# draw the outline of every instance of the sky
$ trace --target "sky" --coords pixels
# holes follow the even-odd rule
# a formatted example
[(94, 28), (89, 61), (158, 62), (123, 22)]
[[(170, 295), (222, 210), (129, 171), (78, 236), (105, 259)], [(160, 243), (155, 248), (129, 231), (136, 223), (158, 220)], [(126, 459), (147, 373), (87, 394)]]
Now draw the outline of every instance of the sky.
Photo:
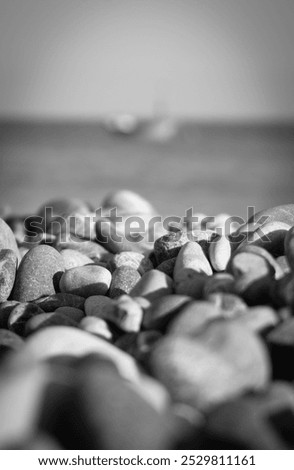
[(149, 117), (158, 111), (177, 117), (214, 120), (294, 120), (294, 0), (0, 0), (0, 118), (85, 118), (90, 119), (118, 112), (129, 112)]

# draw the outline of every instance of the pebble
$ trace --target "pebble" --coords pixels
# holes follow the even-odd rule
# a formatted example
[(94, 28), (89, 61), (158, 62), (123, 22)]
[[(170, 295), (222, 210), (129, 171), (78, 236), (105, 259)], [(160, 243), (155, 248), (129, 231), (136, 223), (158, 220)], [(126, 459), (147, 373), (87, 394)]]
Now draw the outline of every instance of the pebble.
[(235, 281), (236, 292), (240, 293), (244, 292), (247, 288), (258, 280), (263, 278), (274, 277), (274, 270), (271, 264), (264, 257), (259, 255), (255, 253), (245, 252), (237, 252), (232, 258), (228, 268), (235, 278), (236, 282)]
[(175, 267), (177, 257), (175, 257), (164, 261), (157, 266), (156, 269), (164, 273), (170, 277), (173, 278), (174, 267)]
[(276, 279), (278, 279), (282, 278), (287, 274), (291, 272), (291, 269), (288, 260), (286, 256), (280, 256), (276, 258), (276, 262), (279, 266), (281, 269), (281, 273), (277, 276), (276, 274)]
[(138, 194), (132, 191), (126, 190), (120, 190), (109, 193), (102, 202), (102, 208), (108, 211), (116, 207), (118, 213), (134, 215), (145, 214), (149, 214), (151, 215), (155, 213), (155, 210), (151, 204), (144, 198)]
[(279, 322), (279, 316), (272, 307), (266, 306), (257, 306), (248, 308), (245, 315), (239, 316), (236, 320), (238, 323), (246, 327), (255, 332), (263, 335), (276, 326)]
[(14, 301), (6, 301), (0, 304), (0, 326), (1, 330), (2, 328), (6, 329), (8, 328), (7, 323), (9, 315), (16, 305), (20, 304), (20, 302)]
[(237, 325), (233, 322), (223, 320), (210, 323), (199, 335), (194, 336), (174, 334), (162, 339), (156, 346), (151, 357), (151, 368), (156, 377), (166, 386), (174, 400), (193, 406), (202, 411), (208, 411), (217, 405), (230, 399), (239, 396), (248, 391), (261, 390), (266, 388), (271, 377), (270, 363), (266, 349), (262, 342), (252, 332)]
[(153, 250), (153, 243), (149, 239), (148, 233), (143, 230), (138, 232), (132, 231), (132, 233), (128, 233), (119, 230), (118, 224), (110, 219), (97, 220), (96, 227), (96, 235), (98, 243), (111, 253), (116, 254), (131, 251), (141, 253), (145, 255)]
[(243, 314), (247, 312), (248, 308), (246, 304), (242, 299), (242, 298), (234, 294), (228, 293), (215, 293), (208, 296), (207, 300), (215, 305), (221, 312), (224, 318), (233, 318)]
[(74, 319), (67, 315), (59, 312), (50, 312), (48, 313), (44, 313), (37, 316), (29, 319), (25, 325), (24, 332), (24, 336), (27, 336), (36, 331), (40, 329), (55, 326), (60, 326), (77, 327), (78, 323)]
[(293, 387), (286, 383), (282, 382), (274, 382), (265, 393), (258, 393), (237, 398), (226, 403), (222, 404), (208, 414), (203, 431), (204, 438), (207, 449), (238, 449), (269, 450), (271, 451), (293, 449), (294, 445), (293, 432), (293, 416), (294, 400)]
[(20, 367), (29, 362), (31, 363), (43, 361), (58, 356), (65, 355), (75, 357), (82, 357), (94, 353), (111, 362), (117, 367), (121, 376), (131, 381), (135, 381), (139, 380), (140, 374), (135, 361), (130, 356), (104, 340), (79, 329), (66, 326), (53, 326), (49, 328), (41, 329), (34, 334), (28, 337), (20, 354), (14, 357), (11, 367), (15, 364)]
[(53, 233), (58, 230), (58, 225), (56, 221), (58, 221), (60, 216), (64, 220), (70, 215), (74, 216), (76, 214), (87, 214), (91, 211), (89, 204), (79, 199), (75, 198), (64, 198), (62, 199), (53, 199), (49, 200), (40, 207), (37, 214), (38, 217), (42, 217), (43, 221), (42, 225), (43, 231)]
[(25, 335), (24, 334), (26, 321), (27, 322), (30, 318), (44, 312), (37, 304), (26, 302), (17, 304), (11, 311), (7, 323), (8, 329), (16, 333), (21, 336)]
[(200, 245), (196, 242), (187, 242), (181, 249), (178, 255), (174, 270), (174, 279), (175, 283), (176, 293), (182, 284), (193, 278), (193, 274), (205, 274), (208, 276), (212, 275), (212, 270), (208, 260), (205, 255)]
[(273, 368), (273, 375), (275, 379), (290, 380), (294, 380), (294, 370), (293, 366), (294, 356), (294, 319), (293, 317), (276, 326), (272, 331), (270, 331), (266, 338), (267, 343), (270, 349)]
[(113, 303), (106, 306), (102, 314), (104, 319), (110, 321), (123, 331), (130, 333), (137, 333), (140, 329), (143, 318), (143, 310), (140, 304), (131, 297), (127, 295), (123, 295), (117, 299)]
[(112, 273), (118, 268), (127, 266), (132, 268), (138, 271), (142, 275), (149, 270), (153, 269), (153, 265), (149, 258), (140, 253), (130, 251), (126, 251), (115, 255), (111, 258), (109, 260), (107, 267)]
[(22, 302), (32, 301), (41, 297), (55, 294), (58, 287), (59, 280), (64, 270), (64, 263), (60, 254), (52, 247), (44, 245), (40, 245), (31, 249), (24, 257), (21, 262), (17, 272), (14, 288), (12, 294), (12, 299)]
[(1, 249), (0, 252), (0, 303), (6, 301), (9, 297), (11, 293), (14, 283), (15, 279), (18, 260), (17, 261), (17, 256), (13, 250), (9, 249)]
[(113, 334), (108, 324), (104, 319), (97, 317), (91, 316), (87, 316), (81, 320), (78, 327), (85, 331), (94, 335), (96, 335), (109, 341), (112, 342), (113, 338)]
[(106, 268), (95, 265), (88, 265), (69, 269), (61, 277), (59, 285), (60, 291), (64, 293), (68, 293), (81, 296), (86, 298), (95, 295), (105, 295), (110, 287), (111, 279), (111, 273)]
[(14, 251), (19, 260), (19, 252), (16, 240), (14, 234), (11, 229), (5, 221), (1, 218), (0, 219), (0, 250), (7, 249)]
[(292, 271), (293, 273), (294, 271), (294, 225), (287, 233), (284, 242), (285, 252), (286, 258), (288, 265)]
[(211, 265), (216, 272), (221, 272), (225, 270), (230, 259), (232, 251), (230, 240), (225, 235), (221, 236), (217, 235), (210, 243), (209, 248), (209, 258)]
[(109, 291), (109, 297), (114, 299), (119, 297), (122, 295), (129, 294), (133, 288), (134, 288), (141, 278), (141, 276), (137, 270), (131, 267), (127, 266), (122, 266), (113, 271), (112, 278)]
[(55, 243), (54, 242), (54, 247), (60, 252), (66, 249), (70, 249), (85, 256), (86, 256), (95, 262), (103, 261), (107, 261), (110, 255), (110, 253), (104, 247), (93, 241), (80, 239), (73, 240), (71, 234), (68, 235), (61, 239), (57, 239)]
[(151, 329), (164, 329), (169, 323), (172, 320), (179, 314), (185, 305), (186, 305), (193, 300), (190, 296), (172, 295), (166, 295), (154, 300), (144, 314), (143, 327), (148, 330)]
[(168, 332), (170, 335), (185, 336), (193, 336), (197, 334), (203, 330), (211, 321), (222, 317), (222, 313), (216, 304), (206, 301), (192, 301), (183, 307), (180, 314), (169, 324), (168, 328)]
[[(121, 450), (154, 449), (168, 449), (174, 444), (170, 437), (170, 424), (165, 413), (160, 413), (142, 396), (138, 390), (117, 375), (112, 369), (105, 366), (102, 368), (94, 364), (80, 369), (77, 375), (75, 389), (71, 406), (63, 420), (63, 427), (67, 430), (61, 434), (62, 443), (66, 448), (81, 449), (100, 449), (104, 450), (117, 449)], [(101, 340), (106, 345), (110, 346), (105, 341)], [(73, 408), (76, 413), (71, 413)]]
[(20, 337), (20, 336), (13, 332), (6, 329), (0, 329), (0, 358), (2, 359), (4, 354), (5, 354), (10, 351), (15, 350), (19, 350), (23, 345), (23, 341)]
[(76, 267), (92, 264), (94, 262), (89, 257), (75, 250), (69, 249), (63, 249), (60, 253), (63, 259), (64, 263), (65, 270), (67, 270)]
[(52, 312), (61, 307), (71, 307), (83, 310), (85, 302), (85, 298), (77, 295), (66, 293), (59, 293), (44, 297), (43, 297), (33, 302), (41, 308), (45, 312)]
[(253, 226), (257, 229), (261, 225), (267, 224), (273, 222), (284, 223), (290, 226), (294, 226), (294, 204), (287, 204), (278, 206), (268, 209), (260, 211), (248, 219), (247, 223), (240, 227), (237, 232), (243, 232), (248, 231)]
[(60, 307), (55, 310), (55, 313), (63, 314), (63, 315), (67, 316), (74, 321), (78, 323), (85, 317), (85, 314), (83, 310), (73, 307), (65, 306), (64, 307)]
[(101, 295), (93, 295), (95, 296), (90, 296), (86, 299), (85, 304), (85, 312), (86, 316), (94, 316), (98, 318), (102, 318), (105, 310), (106, 310), (108, 306), (112, 306), (114, 302), (114, 300), (113, 300), (108, 297)]
[[(7, 449), (14, 445), (23, 442), (23, 439), (29, 439), (30, 436), (38, 434), (38, 424), (43, 404), (44, 392), (46, 386), (49, 380), (49, 375), (48, 368), (40, 364), (30, 364), (23, 368), (19, 367), (14, 367), (10, 372), (2, 371), (1, 377), (0, 398), (0, 412), (2, 425), (0, 427), (0, 449)], [(17, 355), (22, 353), (23, 348), (21, 348)]]
[(170, 232), (157, 239), (154, 244), (154, 253), (157, 264), (158, 265), (167, 260), (173, 258), (177, 256), (182, 246), (189, 242), (189, 238), (187, 232), (182, 230)]
[(145, 273), (137, 283), (130, 293), (131, 297), (144, 297), (151, 301), (152, 301), (161, 296), (166, 295), (172, 294), (173, 290), (173, 282), (171, 278), (162, 272), (154, 269)]
[(231, 274), (227, 273), (216, 273), (211, 276), (207, 277), (204, 285), (203, 292), (203, 296), (206, 300), (209, 295), (216, 293), (228, 293), (235, 294), (235, 279)]
[(249, 245), (260, 247), (265, 249), (276, 257), (284, 255), (284, 244), (286, 235), (290, 228), (291, 227), (288, 223), (272, 221), (261, 226), (258, 226), (254, 231), (246, 233), (246, 237), (244, 241), (239, 245), (239, 248)]

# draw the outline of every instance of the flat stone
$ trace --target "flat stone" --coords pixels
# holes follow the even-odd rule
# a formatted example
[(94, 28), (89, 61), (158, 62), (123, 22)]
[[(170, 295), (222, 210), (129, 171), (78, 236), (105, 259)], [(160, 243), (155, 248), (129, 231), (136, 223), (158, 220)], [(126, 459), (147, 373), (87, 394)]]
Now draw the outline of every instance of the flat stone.
[(11, 293), (14, 283), (16, 274), (17, 264), (18, 262), (16, 253), (10, 249), (1, 249), (0, 252), (0, 302), (4, 302), (8, 299)]
[(127, 266), (121, 266), (114, 271), (112, 275), (112, 279), (109, 291), (109, 297), (114, 299), (119, 297), (122, 295), (129, 294), (134, 287), (141, 278), (141, 276), (137, 270), (131, 267)]
[(82, 296), (86, 298), (95, 295), (102, 295), (106, 294), (110, 286), (111, 280), (111, 273), (106, 268), (95, 265), (89, 265), (69, 269), (61, 277), (59, 285), (61, 292)]
[(271, 375), (268, 354), (261, 340), (248, 330), (237, 325), (233, 322), (221, 320), (212, 322), (199, 334), (194, 336), (168, 335), (156, 345), (151, 357), (151, 369), (156, 377), (166, 386), (174, 400), (185, 403), (203, 411), (207, 411), (217, 405), (230, 399), (241, 395), (249, 391), (266, 389)]
[(41, 308), (45, 312), (52, 312), (61, 307), (71, 307), (83, 310), (85, 302), (85, 298), (77, 295), (66, 293), (59, 293), (44, 297), (43, 297), (33, 302)]
[(12, 295), (12, 299), (22, 302), (31, 301), (40, 298), (40, 297), (55, 294), (58, 287), (60, 277), (64, 271), (64, 263), (61, 256), (54, 248), (44, 245), (39, 245), (29, 251), (24, 257), (21, 262), (18, 270)]
[(154, 300), (144, 314), (143, 324), (144, 328), (149, 329), (164, 329), (168, 324), (172, 320), (179, 314), (185, 305), (186, 305), (193, 300), (190, 296), (172, 295), (166, 295)]
[(28, 302), (23, 302), (25, 303), (20, 303), (13, 308), (9, 315), (7, 323), (8, 329), (21, 336), (25, 335), (24, 334), (26, 322), (31, 318), (44, 312), (38, 305)]
[(65, 249), (60, 252), (64, 262), (65, 271), (72, 268), (86, 265), (91, 264), (93, 264), (93, 260), (89, 258), (89, 257), (75, 250), (69, 249)]
[(161, 296), (166, 295), (172, 294), (173, 290), (173, 282), (171, 278), (162, 272), (154, 269), (149, 271), (143, 275), (139, 281), (131, 291), (130, 294), (133, 297), (144, 297), (151, 301)]

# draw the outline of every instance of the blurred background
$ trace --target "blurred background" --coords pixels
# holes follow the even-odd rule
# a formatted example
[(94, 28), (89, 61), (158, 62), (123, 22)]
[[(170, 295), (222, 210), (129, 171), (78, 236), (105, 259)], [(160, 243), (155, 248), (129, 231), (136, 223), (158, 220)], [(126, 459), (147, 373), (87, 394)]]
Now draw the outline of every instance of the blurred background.
[(148, 198), (162, 214), (183, 215), (186, 208), (212, 215), (222, 212), (245, 216), (248, 204), (260, 209), (294, 201), (293, 179), (294, 137), (294, 4), (292, 0), (6, 0), (0, 0), (0, 186), (2, 211), (33, 214), (43, 202), (53, 197), (70, 196), (86, 199), (98, 207), (103, 196), (112, 189), (129, 188)]

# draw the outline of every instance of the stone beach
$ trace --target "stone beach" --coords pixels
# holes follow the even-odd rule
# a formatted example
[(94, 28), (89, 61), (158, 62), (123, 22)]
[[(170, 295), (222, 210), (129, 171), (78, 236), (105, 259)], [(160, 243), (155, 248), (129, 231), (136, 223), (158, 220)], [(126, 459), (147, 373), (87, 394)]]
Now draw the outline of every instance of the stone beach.
[(152, 218), (158, 215), (151, 203), (132, 191), (122, 190), (107, 193), (96, 211), (87, 202), (76, 199), (53, 199), (43, 203), (35, 214), (43, 219), (37, 230), (37, 237), (32, 236), (33, 226), (23, 219), (21, 232), (18, 216), (0, 220), (0, 449), (6, 449), (206, 449), (294, 449), (294, 367), (294, 204), (268, 208), (224, 234), (226, 214), (216, 215), (213, 228), (205, 229), (186, 220), (176, 225), (152, 224)]

